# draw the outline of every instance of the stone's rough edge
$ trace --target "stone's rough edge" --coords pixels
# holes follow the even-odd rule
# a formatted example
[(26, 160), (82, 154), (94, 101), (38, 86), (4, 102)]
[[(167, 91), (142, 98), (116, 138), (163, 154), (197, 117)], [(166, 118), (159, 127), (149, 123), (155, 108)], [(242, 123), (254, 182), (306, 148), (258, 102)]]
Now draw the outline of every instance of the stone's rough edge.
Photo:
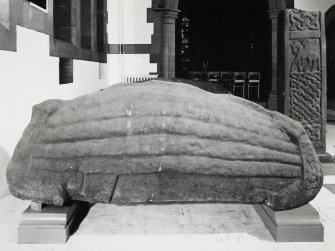
[(151, 174), (123, 175), (119, 176), (111, 202), (118, 204), (146, 203), (201, 202), (221, 202), (238, 203), (242, 201), (246, 203), (262, 203), (264, 199), (260, 190), (254, 189), (252, 187), (261, 187), (266, 190), (278, 190), (282, 187), (292, 183), (300, 178), (293, 179), (273, 178), (228, 177), (216, 175), (184, 174), (169, 172), (162, 172)]
[(285, 211), (275, 212), (263, 205), (254, 205), (255, 210), (266, 226), (274, 238), (278, 242), (324, 242), (324, 228), (320, 220), (318, 211), (313, 208), (310, 204), (307, 204), (302, 207), (295, 209)]
[[(264, 196), (264, 203), (276, 210), (281, 210), (301, 206), (314, 198), (322, 186), (322, 171), (314, 149), (306, 133), (300, 124), (279, 113), (271, 112), (251, 102), (229, 95), (216, 95), (208, 93), (186, 84), (161, 81), (150, 81), (140, 85), (136, 84), (119, 84), (108, 88), (100, 92), (79, 97), (71, 101), (51, 100), (34, 107), (32, 119), (24, 134), (15, 150), (14, 156), (7, 170), (7, 177), (12, 194), (17, 197), (50, 204), (61, 205), (68, 200), (77, 200), (108, 203), (112, 197), (118, 175), (159, 172), (170, 170), (171, 166), (178, 172), (187, 174), (188, 166), (181, 168), (182, 164), (165, 162), (168, 166), (163, 166), (159, 159), (154, 158), (144, 163), (129, 162), (127, 152), (136, 153), (143, 157), (143, 153), (159, 151), (164, 156), (165, 146), (169, 139), (168, 135), (180, 132), (190, 127), (179, 119), (189, 116), (201, 119), (208, 136), (213, 132), (213, 124), (207, 122), (216, 121), (217, 125), (225, 130), (232, 130), (227, 124), (232, 123), (240, 131), (239, 135), (250, 139), (250, 128), (264, 135), (256, 140), (259, 148), (272, 133), (278, 135), (275, 143), (295, 145), (301, 153), (301, 180), (295, 182), (279, 191), (268, 191), (260, 188), (258, 192)], [(110, 162), (115, 160), (107, 156), (100, 159), (92, 159), (92, 154), (118, 149), (114, 142), (117, 137), (110, 141), (100, 149), (98, 144), (99, 138), (84, 144), (84, 148), (78, 148), (78, 138), (71, 138), (73, 134), (79, 135), (83, 131), (89, 135), (97, 133), (103, 136), (117, 126), (126, 132), (125, 140), (132, 138), (132, 144), (124, 143), (119, 166), (110, 166)], [(108, 119), (108, 114), (122, 114), (124, 121), (102, 127), (85, 128), (87, 120), (102, 121)], [(214, 148), (208, 142), (202, 145), (195, 141), (187, 146), (177, 146), (189, 149), (198, 158), (196, 149), (211, 154), (221, 154), (219, 149)], [(149, 137), (143, 142), (133, 137), (132, 132), (136, 129), (146, 137), (146, 130), (159, 131), (163, 141)], [(152, 125), (141, 129), (140, 124), (136, 124), (136, 116), (145, 113), (152, 113), (160, 111), (160, 117), (146, 118), (139, 122), (143, 124), (149, 121)], [(55, 130), (63, 126), (63, 130), (56, 134), (71, 140), (61, 143), (56, 138), (43, 144), (50, 135), (46, 135), (46, 130)], [(166, 117), (166, 111), (175, 114), (175, 124), (167, 125), (163, 119), (158, 119)], [(203, 137), (204, 132), (200, 132), (191, 124), (191, 134), (194, 139)], [(65, 126), (74, 122), (78, 123), (74, 130), (70, 130)], [(254, 149), (252, 154), (259, 157), (264, 155)], [(244, 114), (236, 121), (236, 113)], [(51, 154), (56, 156), (53, 160), (46, 156)], [(283, 165), (287, 162), (286, 158), (281, 157)], [(89, 156), (83, 155), (86, 152), (94, 152)], [(171, 148), (170, 150), (178, 152), (178, 148)], [(97, 173), (93, 168), (102, 168)], [(43, 169), (48, 165), (52, 169)], [(35, 158), (41, 156), (40, 162)], [(264, 136), (265, 131), (270, 135)], [(199, 169), (200, 174), (204, 169)], [(173, 145), (179, 141), (173, 141)], [(59, 156), (62, 151), (64, 155)], [(288, 150), (283, 147), (283, 151)]]

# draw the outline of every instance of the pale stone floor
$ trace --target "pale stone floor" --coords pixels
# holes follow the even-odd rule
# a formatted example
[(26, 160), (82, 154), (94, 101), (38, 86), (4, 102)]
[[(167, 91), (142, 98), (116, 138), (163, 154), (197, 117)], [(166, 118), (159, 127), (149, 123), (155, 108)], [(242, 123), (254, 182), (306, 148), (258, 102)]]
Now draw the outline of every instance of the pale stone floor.
[[(9, 195), (0, 199), (0, 251), (18, 250), (41, 251), (74, 250), (72, 251), (94, 250), (153, 250), (157, 251), (168, 250), (227, 250), (288, 251), (292, 250), (317, 251), (322, 250), (335, 251), (335, 195), (324, 187), (316, 198), (310, 203), (320, 212), (320, 217), (325, 229), (325, 243), (276, 243), (256, 213), (251, 205), (227, 204), (191, 204), (136, 206), (122, 206), (98, 204), (93, 207), (75, 234), (71, 236), (67, 243), (63, 245), (16, 245), (17, 237), (16, 233), (21, 214), (30, 203), (16, 199)], [(335, 123), (328, 125), (327, 138), (327, 149), (329, 153), (335, 155)], [(335, 176), (325, 176), (325, 184), (335, 184)]]

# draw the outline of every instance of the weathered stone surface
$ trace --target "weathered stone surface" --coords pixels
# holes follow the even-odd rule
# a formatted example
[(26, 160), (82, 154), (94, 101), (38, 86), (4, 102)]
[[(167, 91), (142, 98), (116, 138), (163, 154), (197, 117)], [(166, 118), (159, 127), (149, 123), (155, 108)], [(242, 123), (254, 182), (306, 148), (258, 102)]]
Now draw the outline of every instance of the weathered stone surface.
[(11, 193), (15, 196), (40, 202), (61, 205), (69, 200), (110, 203), (141, 202), (207, 201), (225, 202), (265, 203), (274, 210), (288, 209), (300, 206), (313, 199), (321, 188), (323, 177), (318, 158), (305, 130), (299, 123), (281, 114), (269, 111), (251, 102), (229, 95), (218, 95), (206, 92), (190, 85), (155, 80), (140, 84), (118, 84), (100, 92), (80, 97), (70, 101), (53, 100), (47, 101), (34, 107), (31, 121), (17, 146), (6, 173)]

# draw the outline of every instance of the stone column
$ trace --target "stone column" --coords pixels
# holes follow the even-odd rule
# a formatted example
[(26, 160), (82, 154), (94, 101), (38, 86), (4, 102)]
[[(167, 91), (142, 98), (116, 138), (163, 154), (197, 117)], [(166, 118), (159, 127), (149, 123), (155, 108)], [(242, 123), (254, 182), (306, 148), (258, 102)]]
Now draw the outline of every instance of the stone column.
[(178, 16), (179, 11), (178, 10), (168, 9), (162, 9), (163, 13), (162, 18), (162, 49), (161, 47), (162, 55), (162, 77), (167, 78), (174, 78), (175, 76), (175, 30), (176, 20)]
[(271, 22), (272, 32), (272, 39), (271, 37), (272, 43), (272, 68), (271, 91), (269, 96), (268, 105), (268, 109), (277, 111), (278, 109), (278, 75), (277, 77), (278, 71), (278, 51), (277, 53), (278, 47), (278, 16), (281, 10), (272, 10), (268, 11)]

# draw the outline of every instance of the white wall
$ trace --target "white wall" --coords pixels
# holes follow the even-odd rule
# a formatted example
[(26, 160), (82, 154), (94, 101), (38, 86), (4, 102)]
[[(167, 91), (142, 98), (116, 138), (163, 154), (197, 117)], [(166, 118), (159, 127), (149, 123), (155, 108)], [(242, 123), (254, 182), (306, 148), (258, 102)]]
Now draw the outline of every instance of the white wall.
[[(153, 23), (147, 23), (147, 9), (151, 7), (151, 0), (108, 0), (108, 11), (109, 15), (108, 26), (108, 40), (109, 44), (151, 44), (151, 36), (153, 33)], [(151, 72), (157, 72), (157, 64), (151, 64), (149, 54), (124, 54), (114, 55), (108, 55), (108, 64), (110, 80), (111, 85), (122, 81), (122, 76), (126, 75), (147, 74)]]
[(153, 34), (153, 23), (147, 23), (147, 9), (151, 7), (151, 0), (108, 0), (108, 11), (109, 15), (108, 26), (108, 32), (109, 36), (108, 39), (110, 44), (151, 44), (151, 34)]
[(309, 11), (321, 11), (324, 13), (333, 5), (335, 4), (335, 0), (295, 0), (295, 8), (304, 10)]
[(25, 128), (29, 123), (31, 116), (32, 106), (47, 99), (71, 99), (77, 96), (100, 90), (101, 89), (107, 87), (108, 79), (99, 80), (99, 63), (74, 60), (74, 83), (65, 85), (59, 85), (58, 68), (58, 58), (49, 56), (49, 36), (24, 28), (17, 26), (18, 51), (14, 52), (0, 51), (0, 117), (1, 121), (0, 126), (0, 146), (11, 156), (13, 151)]

